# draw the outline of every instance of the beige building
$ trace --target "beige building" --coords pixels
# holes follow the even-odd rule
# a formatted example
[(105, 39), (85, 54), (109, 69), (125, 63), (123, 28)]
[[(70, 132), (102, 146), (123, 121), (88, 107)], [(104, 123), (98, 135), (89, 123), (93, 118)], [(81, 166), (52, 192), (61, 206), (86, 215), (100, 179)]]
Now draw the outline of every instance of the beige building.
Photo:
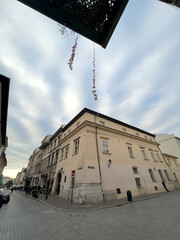
[(180, 187), (180, 166), (177, 159), (178, 159), (178, 158), (169, 154), (167, 154), (163, 153), (164, 158), (167, 163), (168, 164), (170, 169), (171, 169), (171, 176), (168, 176), (166, 172), (165, 171), (166, 176), (169, 180), (170, 177), (173, 181), (177, 189), (178, 188)]
[(157, 134), (155, 138), (158, 143), (160, 144), (160, 148), (163, 153), (169, 154), (177, 157), (177, 161), (178, 161), (180, 165), (180, 138), (176, 136), (173, 134)]
[[(162, 183), (164, 181), (169, 190), (175, 189), (171, 172), (171, 170), (163, 157), (159, 148), (159, 144), (155, 140), (155, 136), (152, 134), (112, 118), (85, 108), (62, 129), (61, 149), (56, 169), (54, 185), (53, 186), (53, 192), (60, 195), (60, 197), (76, 202), (100, 202), (107, 200), (127, 197), (127, 190), (131, 191), (133, 197), (143, 194), (147, 194), (166, 191)], [(165, 174), (165, 170), (170, 177), (169, 180)]]

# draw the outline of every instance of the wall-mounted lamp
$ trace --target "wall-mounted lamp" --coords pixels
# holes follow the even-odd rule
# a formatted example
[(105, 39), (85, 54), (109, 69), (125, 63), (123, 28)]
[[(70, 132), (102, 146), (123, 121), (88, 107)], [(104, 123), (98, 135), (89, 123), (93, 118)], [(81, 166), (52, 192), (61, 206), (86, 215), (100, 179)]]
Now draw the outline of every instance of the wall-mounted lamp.
[(112, 162), (112, 160), (110, 158), (108, 161), (108, 165), (109, 169)]

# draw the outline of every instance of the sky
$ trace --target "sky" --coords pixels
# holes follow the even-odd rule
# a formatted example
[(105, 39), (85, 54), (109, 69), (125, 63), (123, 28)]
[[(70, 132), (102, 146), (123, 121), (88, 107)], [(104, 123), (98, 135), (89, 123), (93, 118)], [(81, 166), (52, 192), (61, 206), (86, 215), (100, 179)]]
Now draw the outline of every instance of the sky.
[(179, 29), (180, 15), (180, 10), (156, 0), (130, 0), (118, 24), (106, 49), (105, 49), (95, 43), (96, 73), (96, 85), (98, 100), (94, 100), (92, 92), (93, 80), (93, 52), (94, 46), (93, 42), (79, 35), (72, 71), (69, 68), (68, 63), (76, 36), (69, 31), (67, 36), (62, 36), (58, 23), (15, 0), (0, 0), (0, 74), (11, 78), (10, 85), (7, 129), (8, 147), (6, 151), (7, 165), (4, 170), (4, 176), (14, 177), (23, 167), (27, 167), (29, 157), (38, 146), (46, 135), (53, 134), (62, 124), (66, 124), (85, 107), (101, 113), (152, 133), (172, 133), (180, 137), (180, 56), (180, 33)]

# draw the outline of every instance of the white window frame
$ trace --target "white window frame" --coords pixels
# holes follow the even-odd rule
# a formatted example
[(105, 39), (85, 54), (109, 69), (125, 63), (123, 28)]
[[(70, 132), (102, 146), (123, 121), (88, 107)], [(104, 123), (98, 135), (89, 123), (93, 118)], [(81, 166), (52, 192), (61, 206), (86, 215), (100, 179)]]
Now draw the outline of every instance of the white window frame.
[(162, 181), (166, 181), (165, 180), (163, 173), (161, 169), (158, 169), (158, 171)]
[(147, 158), (146, 154), (145, 149), (141, 149), (141, 152), (143, 156), (144, 160), (147, 160)]
[(80, 138), (78, 138), (74, 140), (74, 155), (78, 154), (79, 150), (79, 144)]
[(102, 140), (102, 145), (103, 153), (109, 153), (109, 149), (108, 142), (107, 140)]
[(63, 159), (64, 152), (64, 148), (62, 148), (61, 151), (61, 157), (60, 161), (64, 160)]
[(69, 150), (69, 146), (68, 144), (65, 148), (65, 159), (69, 158), (68, 157)]
[(152, 169), (148, 169), (150, 175), (153, 182), (157, 182)]
[(169, 180), (167, 181), (171, 181), (171, 179), (170, 178), (167, 170), (164, 170), (164, 172), (166, 176), (166, 178)]
[(156, 157), (155, 159), (154, 151), (150, 150), (151, 158), (152, 156), (153, 161), (156, 161), (157, 163)]
[(134, 158), (134, 156), (133, 151), (131, 146), (128, 146), (128, 150), (130, 158)]
[(135, 178), (136, 185), (138, 189), (141, 188), (142, 188), (142, 187), (141, 183), (140, 178)]

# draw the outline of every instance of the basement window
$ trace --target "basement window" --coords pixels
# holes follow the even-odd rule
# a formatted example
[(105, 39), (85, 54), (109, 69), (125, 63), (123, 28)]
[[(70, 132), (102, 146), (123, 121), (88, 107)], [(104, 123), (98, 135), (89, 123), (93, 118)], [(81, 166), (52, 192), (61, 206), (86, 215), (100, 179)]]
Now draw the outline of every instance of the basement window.
[(121, 192), (120, 188), (118, 188), (116, 189), (117, 193), (117, 194), (121, 194)]

